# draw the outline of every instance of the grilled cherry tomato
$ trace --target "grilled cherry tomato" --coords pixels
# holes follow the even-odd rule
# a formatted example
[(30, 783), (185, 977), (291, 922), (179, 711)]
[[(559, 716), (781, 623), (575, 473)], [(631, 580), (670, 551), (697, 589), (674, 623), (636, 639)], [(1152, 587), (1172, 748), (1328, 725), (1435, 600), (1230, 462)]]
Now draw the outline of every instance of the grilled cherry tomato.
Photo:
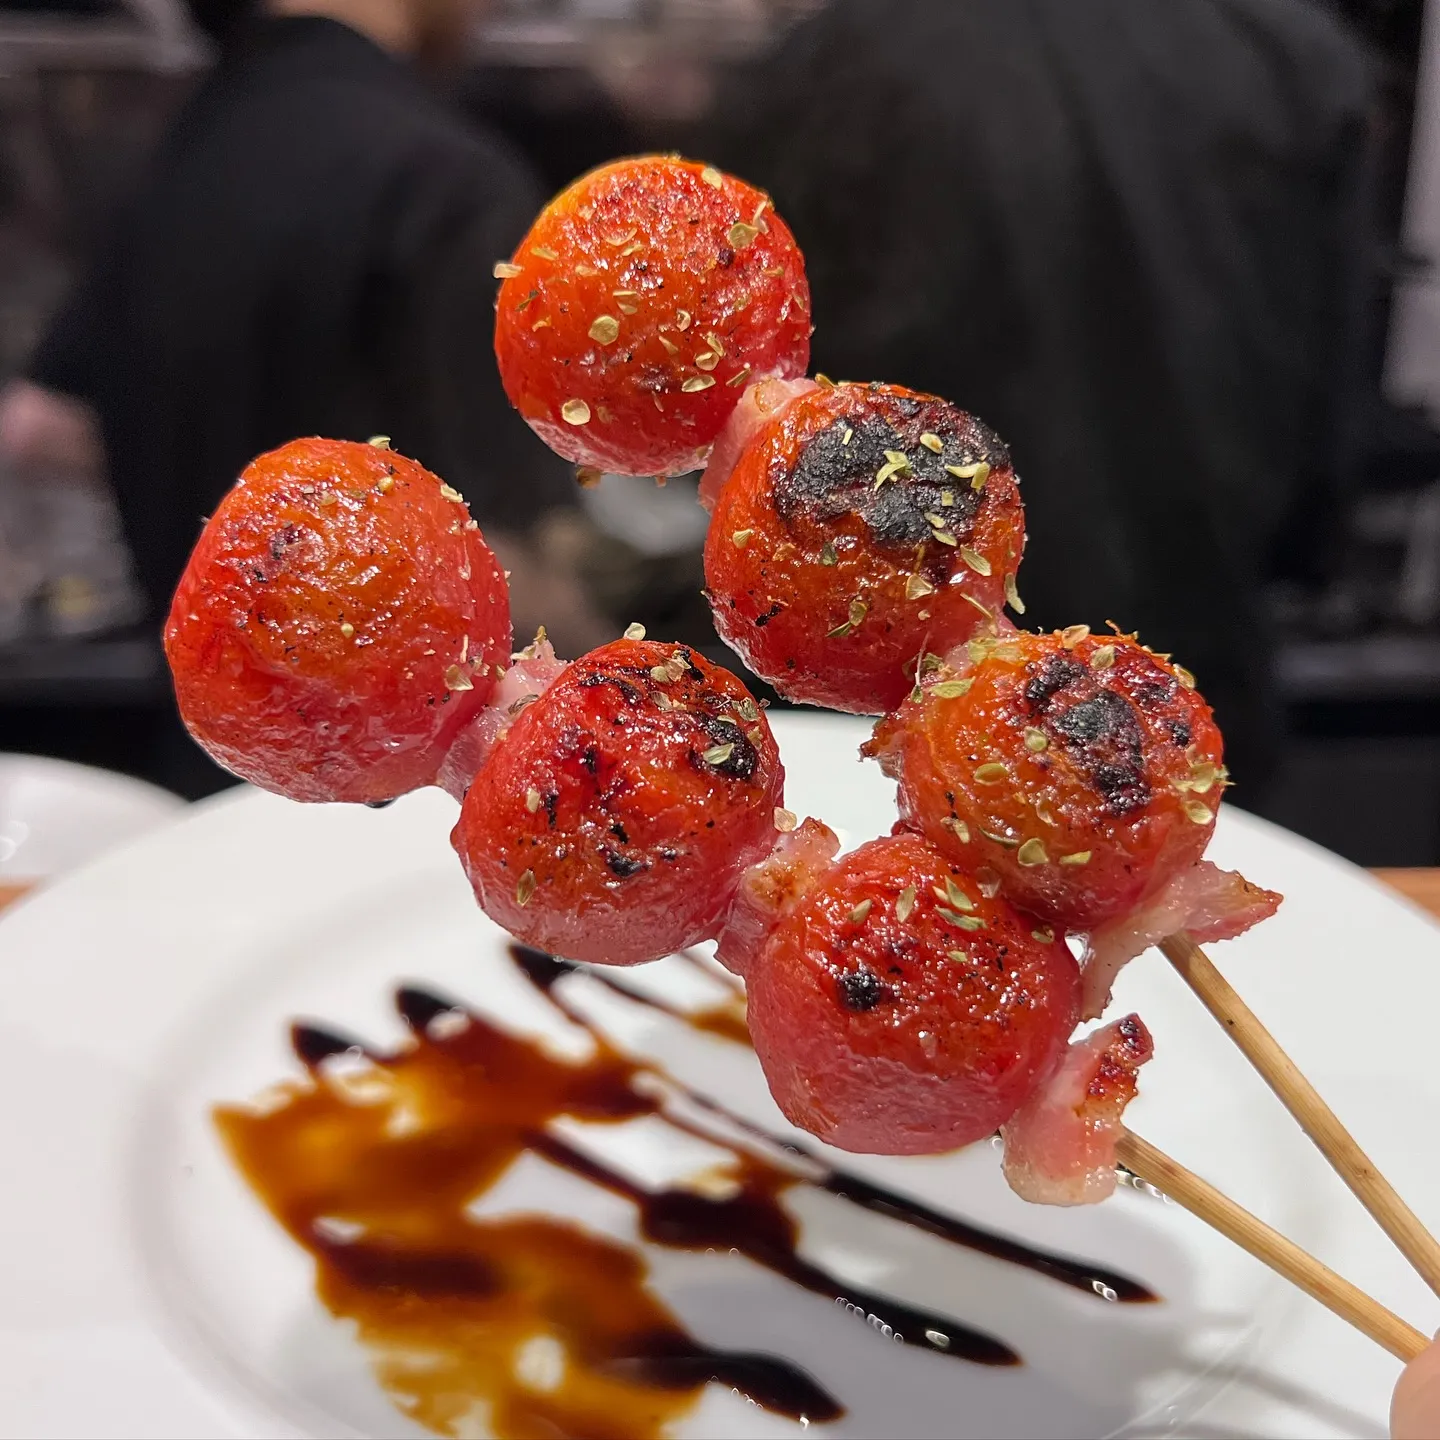
[(574, 959), (621, 965), (649, 960), (718, 934), (743, 872), (774, 846), (783, 779), (777, 748), (761, 709), (738, 679), (687, 647), (626, 639), (602, 647), (573, 662), (501, 735), (468, 790), (452, 839), (482, 907), (491, 918), (525, 943)]
[(384, 801), (434, 781), (451, 739), (485, 704), (512, 646), (508, 595), (502, 570), (457, 493), (421, 466), (378, 444), (304, 438), (260, 457), (247, 468), (204, 528), (176, 592), (165, 630), (165, 647), (182, 716), (195, 739), (223, 766), (261, 788), (302, 801)]
[(987, 1137), (1016, 1110), (1057, 1062), (1079, 1013), (1079, 971), (1062, 938), (982, 890), (925, 838), (904, 832), (869, 842), (843, 859), (789, 909), (747, 969), (749, 1027), (774, 1097), (788, 1119), (841, 1149), (905, 1155), (947, 1150)]
[(749, 382), (765, 377), (802, 375), (809, 361), (809, 297), (802, 257), (791, 233), (762, 192), (709, 166), (669, 157), (649, 156), (610, 163), (582, 177), (548, 203), (509, 262), (498, 264), (496, 354), (506, 391), (518, 411), (552, 450), (579, 465), (616, 473), (665, 476), (699, 468)]
[(1019, 604), (1013, 585), (1024, 542), (1024, 512), (1008, 450), (982, 423), (943, 400), (890, 385), (844, 384), (814, 389), (784, 401), (757, 425), (716, 497), (705, 553), (706, 578), (718, 631), (755, 672), (791, 699), (858, 713), (890, 711), (911, 689), (922, 653), (950, 649), (998, 616), (1008, 599)]
[(1129, 909), (1203, 854), (1226, 780), (1220, 732), (1188, 672), (1126, 636), (1092, 636), (1084, 626), (1053, 634), (1015, 633), (973, 641), (969, 674), (954, 675), (940, 667), (926, 676), (919, 695), (881, 724), (869, 749), (899, 781), (901, 809), (952, 859), (1026, 909), (1068, 930), (1085, 931)]

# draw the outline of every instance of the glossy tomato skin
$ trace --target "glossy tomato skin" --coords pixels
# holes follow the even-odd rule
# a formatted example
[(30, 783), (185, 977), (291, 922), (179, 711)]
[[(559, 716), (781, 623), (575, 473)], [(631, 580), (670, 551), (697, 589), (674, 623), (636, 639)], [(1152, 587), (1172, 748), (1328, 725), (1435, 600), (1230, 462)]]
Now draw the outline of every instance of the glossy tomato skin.
[(866, 1153), (909, 1154), (949, 1150), (990, 1136), (1052, 1070), (1079, 1016), (1079, 971), (1063, 940), (981, 889), (920, 835), (904, 832), (869, 842), (845, 857), (788, 912), (747, 970), (749, 1026), (772, 1093), (787, 1118), (833, 1146)]
[(648, 156), (611, 163), (579, 179), (548, 203), (501, 274), (495, 342), (500, 373), (511, 402), (546, 444), (566, 459), (607, 472), (663, 476), (698, 469), (750, 380), (803, 375), (809, 359), (809, 296), (801, 251), (763, 192), (707, 166), (670, 157)]
[(783, 403), (752, 435), (716, 498), (705, 554), (706, 578), (718, 631), (756, 673), (793, 700), (859, 713), (888, 712), (910, 691), (922, 652), (949, 650), (1003, 610), (1024, 546), (1024, 516), (1009, 451), (987, 427), (945, 401), (896, 386), (843, 384), (815, 389)]
[(303, 438), (260, 457), (247, 468), (206, 525), (177, 588), (165, 629), (165, 645), (181, 713), (194, 738), (222, 765), (247, 781), (295, 800), (378, 802), (434, 781), (450, 739), (484, 705), (511, 650), (508, 596), (502, 570), (455, 492), (418, 464), (376, 444)]
[(899, 781), (900, 810), (956, 862), (983, 879), (994, 877), (1010, 901), (1069, 931), (1085, 931), (1124, 912), (1203, 854), (1225, 782), (1220, 731), (1189, 674), (1128, 637), (1092, 635), (1080, 627), (1057, 634), (1014, 633), (979, 644), (978, 662), (961, 680), (940, 670), (927, 677), (921, 694), (880, 725), (870, 747)]
[(573, 662), (500, 738), (469, 788), (452, 839), (483, 910), (520, 941), (572, 959), (623, 965), (649, 960), (718, 934), (744, 870), (776, 843), (775, 810), (782, 803), (783, 775), (776, 744), (761, 710), (740, 681), (687, 647), (626, 639), (602, 647)]

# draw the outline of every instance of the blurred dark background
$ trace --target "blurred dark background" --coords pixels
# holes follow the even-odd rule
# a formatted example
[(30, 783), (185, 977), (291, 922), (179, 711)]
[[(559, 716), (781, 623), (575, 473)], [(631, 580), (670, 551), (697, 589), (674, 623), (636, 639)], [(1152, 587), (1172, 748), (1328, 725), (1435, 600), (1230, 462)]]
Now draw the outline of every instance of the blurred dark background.
[[(1345, 224), (1353, 226), (1350, 263), (1335, 270), (1326, 413), (1314, 423), (1327, 457), (1265, 532), (1255, 617), (1205, 616), (1219, 649), (1244, 647), (1253, 626), (1275, 637), (1262, 651), (1278, 717), (1276, 762), (1235, 800), (1366, 865), (1440, 864), (1440, 369), (1440, 5), (1426, 31), (1425, 0), (1283, 0), (1291, 9), (1324, 11), (1347, 28), (1371, 78)], [(779, 213), (821, 213), (785, 179), (800, 163), (766, 129), (824, 109), (794, 77), (793, 37), (824, 8), (815, 0), (496, 0), (475, 27), (463, 71), (448, 80), (449, 98), (521, 153), (547, 191), (611, 156), (660, 147), (702, 154), (773, 187)], [(214, 53), (175, 0), (30, 0), (0, 6), (0, 384), (23, 372), (73, 279), (83, 273), (172, 118), (201, 81)], [(200, 793), (216, 782), (201, 772), (180, 782), (157, 761), (154, 734), (170, 710), (164, 667), (105, 494), (69, 476), (40, 488), (0, 472), (0, 749), (50, 754), (129, 771)], [(668, 638), (706, 639), (698, 550), (705, 522), (688, 487), (609, 478), (551, 538), (578, 574), (603, 625), (640, 620)], [(904, 332), (893, 355), (867, 336), (860, 302), (830, 337), (819, 305), (815, 364), (861, 378), (846, 345), (882, 354), (887, 380), (930, 384), (915, 331)], [(839, 226), (797, 223), (818, 291), (831, 273), (853, 288)], [(844, 162), (877, 232), (900, 224), (853, 144)], [(1324, 88), (1298, 46), (1293, 86)], [(971, 100), (961, 72), (945, 77), (958, 115)], [(1263, 488), (1263, 477), (1237, 474), (1234, 506)], [(1024, 479), (1028, 436), (1006, 432)], [(1164, 569), (1183, 598), (1188, 565), (1174, 562)], [(917, 254), (949, 255), (935, 236), (919, 236)], [(951, 398), (986, 415), (988, 406), (952, 388)]]

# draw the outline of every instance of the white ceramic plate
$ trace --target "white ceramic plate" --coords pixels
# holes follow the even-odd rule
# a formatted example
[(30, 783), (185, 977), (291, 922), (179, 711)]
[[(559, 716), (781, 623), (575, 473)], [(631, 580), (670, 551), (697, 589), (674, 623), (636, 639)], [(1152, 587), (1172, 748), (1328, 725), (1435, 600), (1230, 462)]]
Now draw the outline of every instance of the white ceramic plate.
[[(252, 792), (222, 797), (65, 880), (0, 921), (0, 1081), (5, 1099), (0, 1206), (0, 1434), (17, 1436), (416, 1435), (373, 1380), (363, 1349), (314, 1299), (311, 1260), (276, 1227), (232, 1169), (208, 1118), (215, 1101), (242, 1101), (298, 1069), (286, 1046), (287, 1021), (305, 1015), (386, 1045), (402, 1033), (389, 1002), (397, 980), (420, 980), (531, 1035), (565, 1029), (515, 977), (500, 934), (476, 912), (446, 839), (455, 807), (436, 791), (383, 810), (297, 806)], [(844, 1157), (849, 1167), (993, 1230), (1127, 1272), (1163, 1296), (1159, 1305), (1118, 1305), (817, 1195), (796, 1194), (804, 1252), (853, 1283), (950, 1314), (1006, 1341), (1026, 1363), (992, 1369), (894, 1344), (854, 1315), (739, 1258), (643, 1248), (656, 1291), (703, 1341), (784, 1355), (802, 1364), (849, 1408), (846, 1419), (812, 1430), (838, 1436), (1380, 1436), (1397, 1363), (1174, 1207), (1132, 1190), (1089, 1210), (1025, 1207), (1003, 1187), (994, 1150), (984, 1145), (952, 1158), (900, 1161)], [(1279, 917), (1216, 953), (1223, 966), (1429, 1224), (1440, 1224), (1439, 1086), (1425, 1057), (1440, 996), (1440, 931), (1352, 867), (1272, 827), (1233, 812), (1224, 817), (1211, 854), (1288, 895)], [(1147, 956), (1124, 976), (1116, 1003), (1143, 1013), (1158, 1042), (1130, 1120), (1141, 1131), (1421, 1326), (1434, 1327), (1438, 1307), (1160, 959)], [(792, 808), (828, 818), (849, 846), (888, 828), (894, 815), (889, 784), (853, 757), (863, 726), (828, 716), (778, 715)], [(783, 1135), (749, 1052), (631, 1005), (593, 1003), (613, 1037)], [(633, 1207), (535, 1163), (505, 1181), (486, 1207), (552, 1210), (600, 1233), (637, 1243)], [(798, 1428), (712, 1385), (678, 1431), (695, 1436), (784, 1435)], [(622, 1140), (639, 1169), (686, 1168), (673, 1143), (649, 1134)], [(644, 983), (690, 1004), (703, 980), (677, 962), (661, 962)]]
[(39, 881), (62, 874), (176, 817), (186, 806), (178, 795), (129, 776), (90, 766), (24, 754), (0, 754), (0, 882)]

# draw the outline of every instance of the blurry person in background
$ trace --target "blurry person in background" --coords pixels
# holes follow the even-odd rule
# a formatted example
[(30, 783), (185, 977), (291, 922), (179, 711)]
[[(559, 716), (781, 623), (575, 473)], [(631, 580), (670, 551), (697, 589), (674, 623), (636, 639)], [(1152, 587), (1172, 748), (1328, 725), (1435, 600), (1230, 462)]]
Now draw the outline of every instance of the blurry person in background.
[[(505, 400), (492, 357), (494, 262), (510, 255), (543, 199), (522, 160), (503, 143), (467, 126), (430, 92), (412, 68), (457, 61), (475, 13), (469, 0), (192, 0), (195, 17), (218, 43), (219, 62), (176, 119), (138, 192), (38, 347), (25, 376), (0, 397), (0, 445), (12, 470), (103, 455), (152, 620), (160, 621), (204, 518), (252, 456), (299, 435), (362, 439), (380, 432), (462, 492), (512, 577), (516, 629), (523, 638), (543, 618), (562, 653), (577, 653), (609, 636), (555, 551), (570, 555), (575, 525), (573, 477), (532, 436)], [(161, 777), (192, 793), (219, 783), (174, 719)]]
[(1267, 550), (1298, 510), (1321, 506), (1344, 476), (1353, 442), (1344, 419), (1352, 317), (1362, 308), (1356, 238), (1363, 216), (1369, 78), (1365, 56), (1323, 8), (1304, 0), (837, 0), (794, 31), (771, 63), (738, 79), (697, 148), (769, 189), (805, 250), (812, 289), (815, 366), (839, 378), (890, 380), (940, 393), (982, 417), (1011, 444), (1027, 502), (1029, 542), (1021, 583), (1028, 626), (1118, 623), (1193, 668), (1224, 725), (1231, 768), (1252, 798), (1275, 762), (1281, 726), (1259, 587)]

